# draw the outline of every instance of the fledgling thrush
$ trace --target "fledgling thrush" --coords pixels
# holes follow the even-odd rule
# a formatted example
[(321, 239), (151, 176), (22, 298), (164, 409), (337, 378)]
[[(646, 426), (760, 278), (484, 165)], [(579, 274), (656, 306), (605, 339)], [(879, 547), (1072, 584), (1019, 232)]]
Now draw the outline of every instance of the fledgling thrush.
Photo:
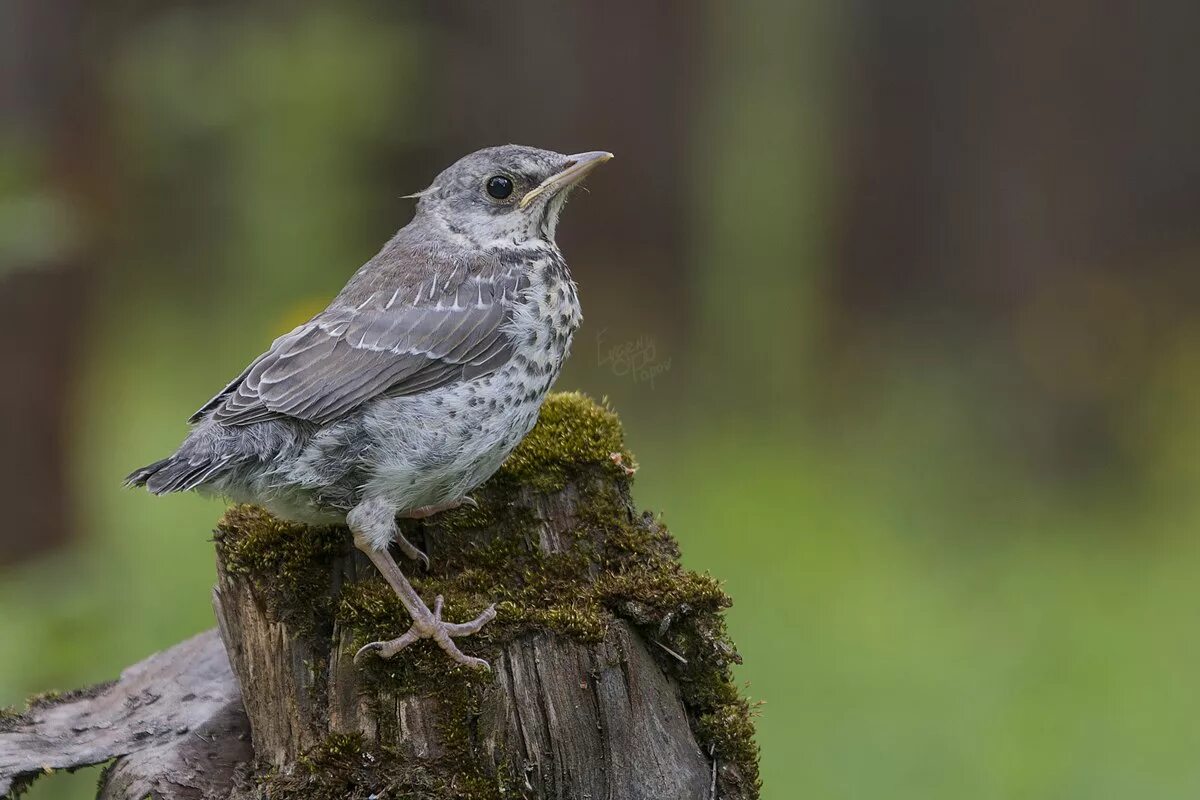
[(421, 518), (473, 501), (466, 494), (490, 477), (536, 422), (540, 406), (566, 358), (581, 315), (575, 287), (553, 236), (568, 193), (595, 167), (613, 157), (605, 151), (568, 155), (511, 144), (477, 151), (445, 170), (419, 197), (415, 217), (352, 277), (326, 309), (279, 339), (191, 418), (192, 430), (174, 455), (132, 472), (126, 482), (158, 494), (194, 489), (261, 505), (279, 517), (311, 523), (346, 522), (359, 549), (366, 553), (401, 599), (414, 623), (402, 637), (362, 647), (355, 659), (371, 652), (387, 659), (420, 638), (431, 638), (458, 663), (487, 667), (487, 661), (462, 654), (451, 638), (474, 634), (496, 615), (493, 606), (466, 624), (441, 620), (441, 596), (430, 610), (405, 577), (387, 548), (394, 540), (410, 559), (427, 559), (397, 531), (396, 517)]

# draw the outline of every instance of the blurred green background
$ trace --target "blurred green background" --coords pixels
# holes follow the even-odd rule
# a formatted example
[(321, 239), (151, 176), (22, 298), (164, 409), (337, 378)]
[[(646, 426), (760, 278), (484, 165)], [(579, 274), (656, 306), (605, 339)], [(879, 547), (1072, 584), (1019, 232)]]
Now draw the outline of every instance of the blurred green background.
[[(666, 516), (690, 566), (723, 577), (736, 603), (729, 615), (750, 697), (765, 701), (759, 723), (765, 798), (1191, 798), (1200, 796), (1200, 313), (1200, 64), (1198, 4), (966, 4), (913, 0), (694, 2), (262, 2), (7, 0), (0, 2), (0, 500), (0, 703), (114, 677), (122, 667), (211, 625), (212, 527), (222, 505), (190, 495), (159, 499), (121, 489), (121, 476), (176, 446), (189, 415), (278, 334), (315, 312), (412, 212), (407, 195), (469, 149), (512, 141), (569, 152), (605, 148), (617, 154), (568, 208), (559, 236), (581, 290), (586, 320), (559, 385), (612, 399), (640, 461), (636, 498)], [(90, 796), (91, 770), (39, 782), (34, 800)]]

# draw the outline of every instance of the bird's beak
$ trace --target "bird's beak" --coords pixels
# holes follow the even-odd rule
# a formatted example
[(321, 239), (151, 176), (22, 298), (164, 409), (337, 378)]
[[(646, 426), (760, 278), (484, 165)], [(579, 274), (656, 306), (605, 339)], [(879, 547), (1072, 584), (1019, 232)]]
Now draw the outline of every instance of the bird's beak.
[(519, 203), (519, 208), (524, 209), (538, 197), (544, 194), (554, 195), (560, 191), (579, 182), (597, 166), (613, 158), (613, 154), (605, 151), (591, 151), (568, 156), (568, 162), (564, 169), (548, 178), (523, 197)]

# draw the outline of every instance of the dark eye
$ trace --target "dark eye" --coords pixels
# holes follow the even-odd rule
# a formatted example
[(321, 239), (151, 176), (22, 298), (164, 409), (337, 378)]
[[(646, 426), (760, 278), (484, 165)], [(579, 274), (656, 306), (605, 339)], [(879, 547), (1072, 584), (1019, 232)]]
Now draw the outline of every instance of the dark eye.
[(508, 198), (512, 193), (514, 189), (514, 185), (511, 179), (502, 175), (497, 175), (489, 178), (486, 183), (486, 190), (488, 195), (495, 199), (500, 200)]

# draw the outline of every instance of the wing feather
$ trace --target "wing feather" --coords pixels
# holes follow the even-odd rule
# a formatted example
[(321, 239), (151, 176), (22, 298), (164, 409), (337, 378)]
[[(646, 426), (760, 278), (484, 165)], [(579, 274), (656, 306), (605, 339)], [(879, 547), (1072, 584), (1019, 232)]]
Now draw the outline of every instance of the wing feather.
[[(425, 281), (374, 293), (375, 300), (357, 305), (335, 304), (281, 338), (192, 418), (193, 423), (209, 412), (221, 424), (241, 425), (287, 416), (321, 425), (330, 422), (377, 396), (411, 395), (494, 372), (511, 358), (513, 347), (510, 331), (514, 302), (529, 282), (514, 270), (502, 271), (497, 263), (489, 262), (464, 268), (431, 270)], [(398, 303), (390, 298), (414, 296), (414, 303)]]

